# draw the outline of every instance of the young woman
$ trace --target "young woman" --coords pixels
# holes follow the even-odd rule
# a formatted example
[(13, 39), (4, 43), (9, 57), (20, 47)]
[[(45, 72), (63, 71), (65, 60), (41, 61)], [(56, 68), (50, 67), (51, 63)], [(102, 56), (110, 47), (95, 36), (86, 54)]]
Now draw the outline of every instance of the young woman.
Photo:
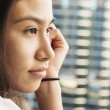
[[(61, 90), (59, 82), (58, 74), (64, 59), (67, 53), (68, 49), (68, 45), (60, 31), (57, 29), (53, 23), (54, 19), (52, 11), (52, 1), (50, 0), (0, 0), (0, 97), (0, 109), (3, 110), (15, 110), (14, 106), (15, 108), (16, 106), (16, 110), (30, 110), (30, 108), (23, 97), (22, 97), (21, 93), (24, 93), (35, 92), (36, 97), (38, 102), (39, 110), (63, 110), (61, 95)], [(8, 107), (7, 105), (8, 102)]]

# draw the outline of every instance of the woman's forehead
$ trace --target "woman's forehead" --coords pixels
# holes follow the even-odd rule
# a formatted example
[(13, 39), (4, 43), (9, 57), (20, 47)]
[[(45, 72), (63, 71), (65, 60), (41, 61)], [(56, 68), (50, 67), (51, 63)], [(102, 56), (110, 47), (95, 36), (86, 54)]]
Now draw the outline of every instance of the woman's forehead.
[[(19, 11), (20, 12), (24, 12), (24, 14), (28, 12), (27, 11), (31, 12), (32, 13), (36, 12), (36, 14), (39, 13), (43, 12), (41, 13), (46, 14), (48, 14), (50, 11), (52, 14), (52, 5), (51, 0), (17, 0), (17, 1), (13, 6), (12, 10), (11, 11), (16, 13), (17, 12)], [(18, 14), (19, 14), (18, 12), (17, 15)]]
[[(15, 21), (19, 21), (23, 19), (31, 18), (35, 18), (39, 19), (43, 21), (47, 20), (48, 21), (49, 19), (49, 23), (54, 17), (53, 18), (52, 7), (51, 0), (39, 0), (41, 1), (37, 0), (16, 0), (19, 2), (16, 2), (16, 3), (11, 10), (10, 15), (10, 17), (9, 17), (12, 22)], [(48, 5), (44, 4), (47, 3), (48, 3)], [(46, 2), (47, 1), (49, 2)]]

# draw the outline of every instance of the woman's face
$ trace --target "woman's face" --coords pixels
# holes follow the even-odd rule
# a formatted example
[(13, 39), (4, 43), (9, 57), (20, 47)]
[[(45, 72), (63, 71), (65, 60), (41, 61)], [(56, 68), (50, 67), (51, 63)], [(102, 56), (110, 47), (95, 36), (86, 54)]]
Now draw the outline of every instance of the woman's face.
[(49, 28), (51, 25), (53, 21), (52, 7), (51, 0), (18, 0), (17, 2), (12, 8), (10, 12), (10, 13), (6, 30), (6, 38), (7, 38), (6, 42), (7, 62), (9, 70), (8, 75), (9, 73), (9, 78), (13, 89), (23, 92), (31, 92), (37, 90), (40, 84), (42, 78), (44, 78), (46, 74), (46, 68), (48, 68), (48, 64), (50, 60), (54, 57), (54, 52), (52, 48), (51, 47), (49, 32)]

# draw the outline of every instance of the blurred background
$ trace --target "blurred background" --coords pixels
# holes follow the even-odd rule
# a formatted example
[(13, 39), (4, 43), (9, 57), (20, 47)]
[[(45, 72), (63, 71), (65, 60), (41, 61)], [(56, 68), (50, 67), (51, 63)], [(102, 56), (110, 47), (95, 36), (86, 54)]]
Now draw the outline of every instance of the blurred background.
[[(65, 37), (70, 47), (68, 54), (66, 58), (60, 71), (60, 82), (62, 89), (63, 102), (64, 106), (64, 110), (110, 110), (110, 0), (53, 0), (53, 9), (54, 15), (56, 19), (55, 23), (56, 25), (61, 31)], [(33, 110), (37, 110), (38, 107), (36, 105), (35, 98), (34, 94), (28, 94), (27, 93), (26, 98), (31, 106), (32, 106)]]

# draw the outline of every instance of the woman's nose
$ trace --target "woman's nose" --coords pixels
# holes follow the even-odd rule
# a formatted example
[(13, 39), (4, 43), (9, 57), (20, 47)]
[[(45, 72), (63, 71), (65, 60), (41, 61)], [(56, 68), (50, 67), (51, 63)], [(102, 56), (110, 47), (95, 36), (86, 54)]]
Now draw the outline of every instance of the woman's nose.
[(39, 43), (39, 47), (37, 51), (36, 50), (36, 55), (35, 55), (37, 60), (42, 61), (49, 61), (54, 58), (55, 54), (54, 51), (51, 46), (50, 40), (47, 38), (43, 38), (45, 39), (41, 39)]

